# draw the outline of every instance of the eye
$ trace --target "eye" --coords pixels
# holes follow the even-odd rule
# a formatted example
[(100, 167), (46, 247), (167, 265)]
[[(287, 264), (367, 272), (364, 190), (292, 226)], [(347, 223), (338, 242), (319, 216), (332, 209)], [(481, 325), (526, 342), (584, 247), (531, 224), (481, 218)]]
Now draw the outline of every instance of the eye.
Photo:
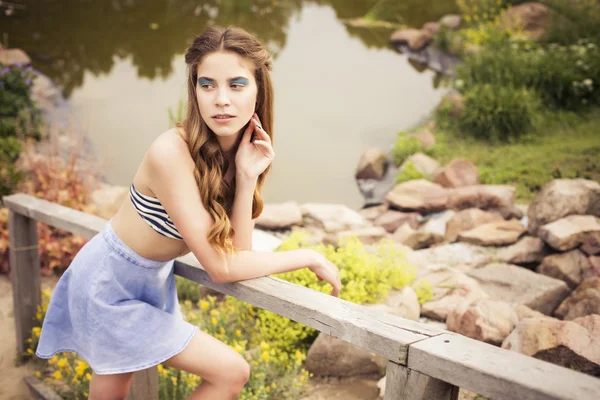
[(244, 85), (239, 83), (232, 83), (230, 86), (231, 88), (236, 89), (240, 89), (244, 87)]
[(203, 89), (209, 89), (213, 87), (213, 85), (209, 84), (199, 84), (199, 86)]

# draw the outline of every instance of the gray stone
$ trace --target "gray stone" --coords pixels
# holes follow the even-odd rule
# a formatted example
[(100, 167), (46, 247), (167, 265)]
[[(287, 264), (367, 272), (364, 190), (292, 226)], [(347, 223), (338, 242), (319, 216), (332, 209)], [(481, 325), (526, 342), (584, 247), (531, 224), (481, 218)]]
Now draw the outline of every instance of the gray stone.
[(567, 251), (575, 248), (585, 243), (590, 243), (600, 241), (600, 218), (590, 215), (570, 215), (568, 216), (539, 227), (538, 235), (553, 248), (560, 251)]
[(551, 255), (544, 258), (542, 263), (536, 268), (536, 272), (562, 280), (572, 289), (576, 287), (583, 281), (585, 271), (592, 268), (586, 256), (580, 250), (573, 250), (566, 253), (563, 253)]
[(569, 320), (593, 314), (600, 314), (600, 277), (593, 277), (585, 280), (564, 300), (556, 310), (554, 315), (562, 319)]
[(300, 225), (302, 222), (302, 213), (299, 206), (295, 201), (275, 204), (269, 203), (264, 204), (263, 210), (260, 216), (256, 220), (256, 226), (268, 229), (279, 229), (288, 228), (294, 225)]

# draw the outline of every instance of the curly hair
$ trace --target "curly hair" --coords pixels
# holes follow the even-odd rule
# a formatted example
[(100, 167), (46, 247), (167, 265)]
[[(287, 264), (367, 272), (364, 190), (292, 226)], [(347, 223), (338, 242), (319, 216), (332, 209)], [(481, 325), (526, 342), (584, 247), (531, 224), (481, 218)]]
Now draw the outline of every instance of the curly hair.
[[(196, 38), (187, 50), (185, 56), (188, 72), (188, 102), (186, 119), (175, 126), (184, 129), (187, 135), (186, 141), (192, 158), (196, 166), (194, 173), (200, 192), (203, 204), (215, 222), (207, 235), (208, 242), (221, 254), (234, 252), (232, 239), (235, 233), (229, 218), (232, 209), (236, 183), (235, 176), (230, 184), (223, 180), (223, 176), (228, 167), (228, 162), (222, 152), (215, 135), (201, 117), (196, 96), (196, 86), (198, 66), (206, 55), (219, 51), (231, 52), (251, 62), (254, 67), (254, 75), (258, 88), (256, 103), (256, 112), (264, 129), (273, 140), (273, 90), (270, 74), (272, 63), (270, 55), (261, 43), (251, 34), (240, 28), (212, 26)], [(270, 165), (258, 178), (253, 196), (252, 215), (253, 220), (261, 214), (263, 207), (261, 191), (266, 176), (270, 170)]]

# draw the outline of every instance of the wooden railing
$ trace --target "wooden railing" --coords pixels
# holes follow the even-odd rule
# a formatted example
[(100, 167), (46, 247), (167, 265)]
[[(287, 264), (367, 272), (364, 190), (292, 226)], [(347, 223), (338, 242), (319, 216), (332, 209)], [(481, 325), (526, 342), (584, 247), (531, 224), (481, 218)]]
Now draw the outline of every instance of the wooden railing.
[[(175, 274), (314, 328), (384, 357), (388, 360), (385, 396), (385, 400), (448, 400), (457, 398), (458, 388), (464, 388), (494, 399), (527, 399), (600, 400), (600, 379), (543, 361), (481, 342), (450, 332), (378, 311), (272, 277), (267, 277), (227, 284), (215, 284), (193, 256), (189, 255), (176, 260)], [(13, 194), (2, 199), (9, 210), (10, 256), (18, 352), (23, 352), (34, 323), (36, 308), (40, 301), (40, 262), (38, 252), (37, 221), (89, 238), (99, 232), (106, 223), (104, 219), (23, 194)], [(128, 399), (158, 399), (158, 370), (154, 367), (135, 373)]]

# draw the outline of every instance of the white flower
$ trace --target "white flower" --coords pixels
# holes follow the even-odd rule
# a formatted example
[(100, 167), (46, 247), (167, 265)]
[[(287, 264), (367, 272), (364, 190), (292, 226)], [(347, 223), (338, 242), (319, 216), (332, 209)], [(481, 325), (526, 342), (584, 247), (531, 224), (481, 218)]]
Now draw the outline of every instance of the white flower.
[(593, 83), (592, 79), (588, 78), (589, 79), (585, 79), (583, 82), (584, 85), (590, 87), (588, 88), (592, 88), (593, 84)]
[(455, 87), (460, 89), (461, 88), (464, 86), (464, 81), (460, 79), (459, 79), (455, 81)]

